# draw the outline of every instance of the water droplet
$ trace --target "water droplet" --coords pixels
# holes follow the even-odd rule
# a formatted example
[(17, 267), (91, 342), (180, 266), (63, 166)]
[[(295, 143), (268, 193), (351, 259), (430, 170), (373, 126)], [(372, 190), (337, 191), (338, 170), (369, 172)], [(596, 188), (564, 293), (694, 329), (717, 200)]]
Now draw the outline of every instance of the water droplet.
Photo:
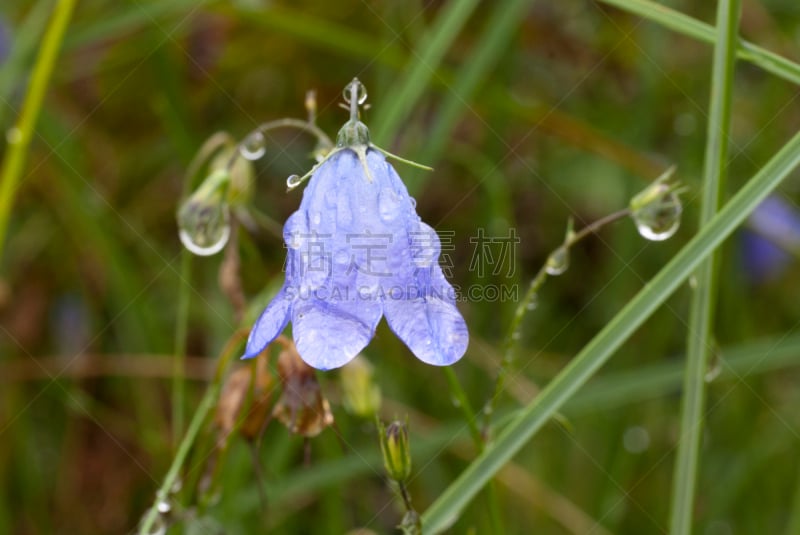
[(180, 479), (176, 479), (172, 486), (171, 486), (170, 491), (173, 495), (181, 491), (183, 487), (183, 481)]
[(168, 500), (159, 500), (156, 505), (156, 507), (159, 513), (164, 514), (168, 514), (172, 509), (172, 507)]
[(562, 274), (569, 268), (569, 253), (567, 248), (562, 246), (551, 253), (546, 262), (545, 267), (545, 271), (552, 276), (557, 276)]
[(179, 210), (178, 217), (179, 237), (184, 246), (192, 253), (201, 256), (210, 256), (222, 250), (228, 241), (231, 231), (228, 209), (226, 203), (193, 199), (189, 198)]
[(264, 134), (259, 131), (255, 131), (250, 134), (247, 137), (240, 146), (240, 154), (245, 158), (249, 160), (256, 160), (262, 157), (266, 152), (266, 140)]
[(680, 219), (682, 211), (682, 205), (677, 193), (672, 192), (660, 199), (644, 206), (639, 210), (635, 211), (632, 215), (638, 231), (643, 238), (653, 241), (662, 241), (668, 239), (676, 233), (680, 225)]
[(346, 103), (351, 104), (351, 98), (352, 92), (355, 88), (357, 102), (359, 105), (363, 104), (367, 99), (367, 92), (365, 86), (358, 79), (354, 78), (345, 88), (343, 92), (343, 97)]
[(461, 405), (461, 403), (459, 399), (455, 397), (453, 397), (452, 396), (451, 401), (454, 407), (459, 408)]
[(296, 174), (293, 174), (288, 177), (286, 182), (287, 186), (287, 188), (291, 189), (295, 188), (300, 185), (302, 181), (302, 177), (301, 176)]
[(517, 330), (518, 331), (514, 331), (511, 336), (511, 339), (516, 341), (521, 339), (521, 332)]
[(396, 218), (400, 211), (400, 206), (399, 197), (391, 188), (383, 188), (379, 195), (378, 202), (379, 216), (385, 221), (390, 221)]
[(22, 137), (22, 133), (20, 129), (16, 127), (10, 127), (6, 132), (6, 139), (9, 144), (15, 144), (20, 142)]

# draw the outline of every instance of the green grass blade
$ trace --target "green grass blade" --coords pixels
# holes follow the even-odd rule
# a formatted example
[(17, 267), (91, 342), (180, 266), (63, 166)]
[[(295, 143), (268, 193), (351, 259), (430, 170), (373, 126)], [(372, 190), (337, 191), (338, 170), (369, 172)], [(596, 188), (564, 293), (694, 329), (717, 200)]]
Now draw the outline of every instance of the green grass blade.
[(641, 325), (744, 220), (783, 179), (800, 164), (800, 133), (798, 133), (765, 165), (697, 235), (629, 302), (540, 393), (500, 434), (493, 446), (477, 457), (439, 497), (422, 516), (427, 533), (440, 532), (452, 523), (463, 508), (475, 495), (579, 389)]
[[(649, 0), (598, 0), (604, 3), (634, 14), (677, 32), (711, 44), (716, 43), (716, 32), (714, 27), (672, 9)], [(747, 41), (741, 40), (738, 45), (736, 53), (739, 58), (758, 66), (766, 71), (791, 82), (800, 84), (800, 65), (779, 55), (767, 50)]]
[[(718, 282), (718, 253), (714, 251), (697, 272), (697, 285), (692, 297), (687, 343), (687, 353), (678, 448), (672, 487), (670, 532), (674, 534), (687, 534), (691, 532), (695, 491), (699, 461), (699, 446), (701, 441), (707, 367), (713, 341), (712, 329)], [(735, 56), (741, 7), (739, 0), (719, 0), (717, 16), (718, 39), (714, 54), (704, 167), (703, 188), (699, 228), (707, 224), (718, 211), (723, 194), (728, 154)]]
[(473, 48), (474, 52), (469, 61), (465, 63), (450, 91), (451, 95), (444, 102), (419, 160), (423, 162), (434, 162), (448, 141), (451, 132), (463, 111), (469, 104), (480, 83), (485, 80), (488, 71), (502, 58), (503, 52), (514, 35), (515, 28), (524, 20), (523, 14), (531, 0), (511, 0), (506, 2), (497, 3), (484, 32)]
[(394, 91), (386, 96), (373, 121), (372, 135), (378, 145), (387, 146), (398, 129), (402, 120), (406, 117), (425, 90), (447, 51), (478, 4), (478, 0), (452, 0), (441, 13), (427, 33), (419, 48), (420, 52), (414, 58), (407, 75), (399, 82)]
[(49, 17), (51, 2), (47, 0), (40, 0), (30, 11), (16, 33), (13, 45), (9, 55), (0, 65), (0, 118), (0, 128), (6, 129), (6, 119), (11, 110), (11, 104), (13, 92), (27, 74), (30, 62), (40, 42)]
[(11, 210), (17, 189), (23, 173), (28, 150), (34, 134), (34, 130), (57, 57), (75, 5), (75, 0), (60, 0), (56, 5), (51, 21), (46, 32), (36, 61), (31, 80), (19, 119), (14, 128), (14, 142), (10, 143), (0, 171), (0, 258), (1, 260)]

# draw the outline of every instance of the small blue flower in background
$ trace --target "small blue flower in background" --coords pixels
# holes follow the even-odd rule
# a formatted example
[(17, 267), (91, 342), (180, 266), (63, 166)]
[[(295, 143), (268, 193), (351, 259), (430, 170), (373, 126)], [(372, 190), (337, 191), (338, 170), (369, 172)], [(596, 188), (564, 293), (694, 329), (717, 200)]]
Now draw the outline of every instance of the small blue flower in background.
[(746, 271), (752, 282), (758, 283), (777, 277), (791, 261), (792, 257), (787, 251), (800, 251), (800, 214), (787, 202), (777, 195), (773, 195), (764, 200), (748, 219), (748, 228), (742, 232), (742, 253)]
[[(358, 120), (358, 107), (367, 98), (362, 85), (355, 78), (344, 92), (350, 106), (351, 119), (340, 131), (336, 148), (313, 169), (299, 208), (285, 223), (282, 235), (288, 249), (285, 284), (257, 321), (250, 334), (243, 359), (257, 356), (292, 320), (294, 341), (303, 360), (313, 367), (324, 370), (339, 367), (350, 361), (369, 343), (383, 315), (392, 330), (420, 360), (433, 365), (450, 365), (462, 357), (468, 345), (468, 334), (465, 322), (455, 305), (455, 294), (438, 264), (440, 241), (435, 231), (421, 220), (404, 184), (381, 150), (370, 143), (367, 127)], [(303, 179), (290, 176), (289, 187), (297, 186)]]

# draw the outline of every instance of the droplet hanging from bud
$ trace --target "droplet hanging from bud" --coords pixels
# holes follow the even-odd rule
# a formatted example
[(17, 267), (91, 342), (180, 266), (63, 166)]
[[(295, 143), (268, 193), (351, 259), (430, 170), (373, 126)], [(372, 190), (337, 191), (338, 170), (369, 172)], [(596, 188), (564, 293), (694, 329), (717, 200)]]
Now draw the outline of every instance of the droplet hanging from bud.
[(567, 248), (563, 246), (561, 246), (550, 254), (545, 265), (545, 271), (552, 276), (557, 276), (562, 274), (569, 268), (569, 252)]
[(242, 156), (248, 160), (256, 160), (264, 156), (266, 152), (266, 139), (263, 133), (259, 131), (254, 131), (246, 137), (239, 147), (240, 153)]
[(355, 78), (343, 89), (343, 98), (347, 104), (351, 104), (352, 99), (352, 95), (355, 95), (357, 104), (360, 105), (364, 104), (368, 97), (366, 89), (363, 83), (356, 78)]
[(218, 170), (210, 175), (201, 185), (180, 207), (177, 214), (177, 219), (180, 240), (187, 249), (194, 254), (201, 256), (210, 256), (222, 250), (229, 239), (231, 231), (229, 209), (225, 197), (230, 178), (226, 170)]
[(630, 207), (631, 215), (636, 225), (638, 232), (646, 239), (653, 241), (662, 241), (668, 239), (676, 233), (680, 225), (682, 206), (679, 196), (681, 190), (679, 184), (667, 182), (674, 171), (674, 167), (668, 170), (649, 186), (631, 200)]

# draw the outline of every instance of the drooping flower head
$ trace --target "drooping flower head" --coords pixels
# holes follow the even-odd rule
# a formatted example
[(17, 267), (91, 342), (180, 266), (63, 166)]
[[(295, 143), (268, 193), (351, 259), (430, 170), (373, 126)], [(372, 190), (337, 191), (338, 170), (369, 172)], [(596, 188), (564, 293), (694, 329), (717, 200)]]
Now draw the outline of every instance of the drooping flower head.
[[(283, 235), (288, 252), (285, 283), (257, 321), (250, 334), (244, 358), (256, 357), (292, 321), (293, 337), (300, 355), (309, 365), (322, 370), (340, 367), (352, 359), (369, 343), (382, 316), (392, 330), (420, 360), (433, 365), (450, 365), (462, 357), (468, 344), (468, 333), (464, 320), (455, 305), (455, 292), (439, 268), (440, 241), (435, 231), (421, 220), (404, 184), (382, 151), (370, 143), (367, 127), (358, 120), (358, 107), (367, 99), (363, 85), (355, 79), (345, 89), (345, 99), (350, 106), (351, 118), (339, 132), (336, 148), (312, 170), (299, 208), (284, 224)], [(303, 180), (290, 176), (289, 187), (299, 185)]]

